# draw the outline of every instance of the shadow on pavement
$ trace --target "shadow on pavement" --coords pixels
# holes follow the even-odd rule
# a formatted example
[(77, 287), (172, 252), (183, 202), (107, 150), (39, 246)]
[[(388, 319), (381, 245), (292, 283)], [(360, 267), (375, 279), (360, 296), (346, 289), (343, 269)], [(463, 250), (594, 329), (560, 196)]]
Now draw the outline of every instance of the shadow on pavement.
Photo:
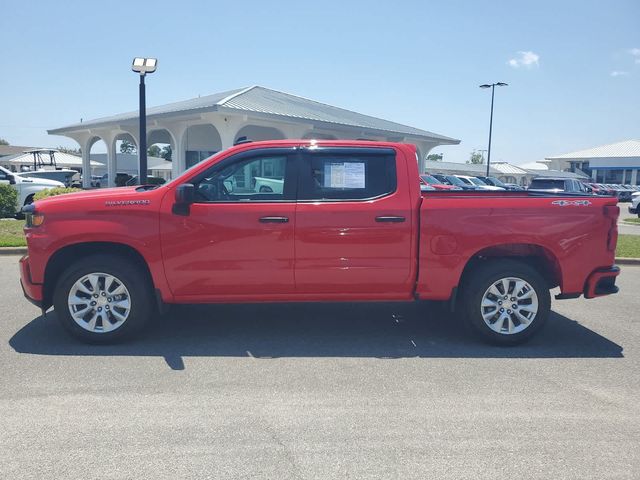
[(380, 303), (290, 304), (192, 305), (177, 306), (167, 315), (156, 318), (140, 338), (126, 343), (105, 346), (85, 345), (68, 336), (58, 324), (54, 313), (33, 320), (10, 339), (9, 344), (16, 352), (45, 355), (162, 356), (173, 370), (184, 369), (182, 358), (186, 356), (227, 356), (260, 358), (299, 357), (450, 358), (622, 358), (622, 347), (572, 320), (553, 312), (545, 329), (527, 344), (515, 347), (496, 347), (479, 342), (439, 303)]

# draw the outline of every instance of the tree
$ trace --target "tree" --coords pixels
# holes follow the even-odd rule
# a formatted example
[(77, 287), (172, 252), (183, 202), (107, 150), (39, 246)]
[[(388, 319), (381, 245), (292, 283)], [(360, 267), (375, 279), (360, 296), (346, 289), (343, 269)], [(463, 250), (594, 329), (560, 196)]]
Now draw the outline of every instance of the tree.
[(171, 161), (172, 159), (172, 150), (170, 145), (165, 145), (167, 146), (164, 146), (161, 152), (161, 157), (168, 161)]
[(73, 149), (68, 147), (58, 146), (56, 150), (60, 152), (65, 153), (76, 155), (81, 155), (82, 153), (80, 148)]
[(441, 153), (437, 154), (429, 154), (426, 159), (429, 161), (442, 161), (443, 159), (443, 154)]
[(479, 152), (475, 150), (473, 150), (470, 155), (470, 159), (465, 163), (476, 164), (484, 164), (484, 158), (481, 152)]
[(8, 145), (6, 146), (10, 145), (8, 141), (3, 138), (0, 138), (0, 145)]
[(147, 155), (149, 156), (156, 157), (160, 157), (161, 153), (161, 151), (160, 147), (154, 144), (155, 145), (151, 145), (147, 150)]
[(136, 148), (135, 145), (127, 140), (122, 140), (122, 142), (120, 146), (120, 152), (122, 153), (131, 154), (136, 152)]

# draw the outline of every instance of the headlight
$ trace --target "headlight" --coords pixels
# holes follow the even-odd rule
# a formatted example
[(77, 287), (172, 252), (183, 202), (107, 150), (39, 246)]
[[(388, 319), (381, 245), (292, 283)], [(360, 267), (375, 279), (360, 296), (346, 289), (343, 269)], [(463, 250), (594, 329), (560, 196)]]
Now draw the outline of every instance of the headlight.
[(30, 204), (22, 207), (21, 211), (25, 216), (26, 221), (24, 225), (28, 228), (38, 227), (42, 225), (44, 221), (44, 214), (36, 211), (34, 204)]

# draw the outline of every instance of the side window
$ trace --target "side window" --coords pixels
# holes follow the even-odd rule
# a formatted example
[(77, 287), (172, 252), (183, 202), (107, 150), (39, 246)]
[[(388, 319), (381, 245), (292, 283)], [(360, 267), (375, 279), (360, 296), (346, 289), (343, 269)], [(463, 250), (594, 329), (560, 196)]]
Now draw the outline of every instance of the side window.
[(261, 202), (280, 201), (290, 199), (290, 195), (286, 195), (285, 185), (289, 183), (288, 174), (289, 159), (285, 154), (276, 156), (260, 156), (240, 159), (213, 166), (194, 182), (196, 202)]
[(301, 171), (300, 185), (298, 196), (299, 200), (358, 200), (374, 198), (389, 194), (396, 190), (396, 163), (394, 155), (375, 155), (343, 154), (335, 155), (328, 153), (309, 153), (305, 158), (304, 167)]

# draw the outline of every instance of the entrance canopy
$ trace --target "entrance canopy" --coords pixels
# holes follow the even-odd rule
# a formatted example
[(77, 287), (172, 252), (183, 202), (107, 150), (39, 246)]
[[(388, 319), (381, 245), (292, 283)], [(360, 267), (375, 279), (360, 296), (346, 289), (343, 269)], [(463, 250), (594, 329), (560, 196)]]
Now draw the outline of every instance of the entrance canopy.
[[(299, 138), (336, 139), (364, 139), (415, 143), (418, 148), (422, 171), (426, 154), (435, 146), (460, 144), (460, 140), (401, 124), (355, 112), (297, 96), (259, 86), (252, 86), (160, 106), (147, 109), (147, 144), (160, 143), (170, 143), (172, 154), (172, 175), (177, 176), (188, 167), (221, 150), (231, 147), (237, 140), (245, 138), (256, 141), (262, 140)], [(110, 178), (115, 178), (116, 169), (116, 141), (125, 138), (132, 139), (135, 144), (139, 144), (138, 112), (134, 111), (49, 130), (49, 134), (66, 136), (74, 139), (80, 144), (83, 154), (83, 159), (88, 165), (91, 146), (98, 140), (104, 140), (107, 147), (107, 164)]]

